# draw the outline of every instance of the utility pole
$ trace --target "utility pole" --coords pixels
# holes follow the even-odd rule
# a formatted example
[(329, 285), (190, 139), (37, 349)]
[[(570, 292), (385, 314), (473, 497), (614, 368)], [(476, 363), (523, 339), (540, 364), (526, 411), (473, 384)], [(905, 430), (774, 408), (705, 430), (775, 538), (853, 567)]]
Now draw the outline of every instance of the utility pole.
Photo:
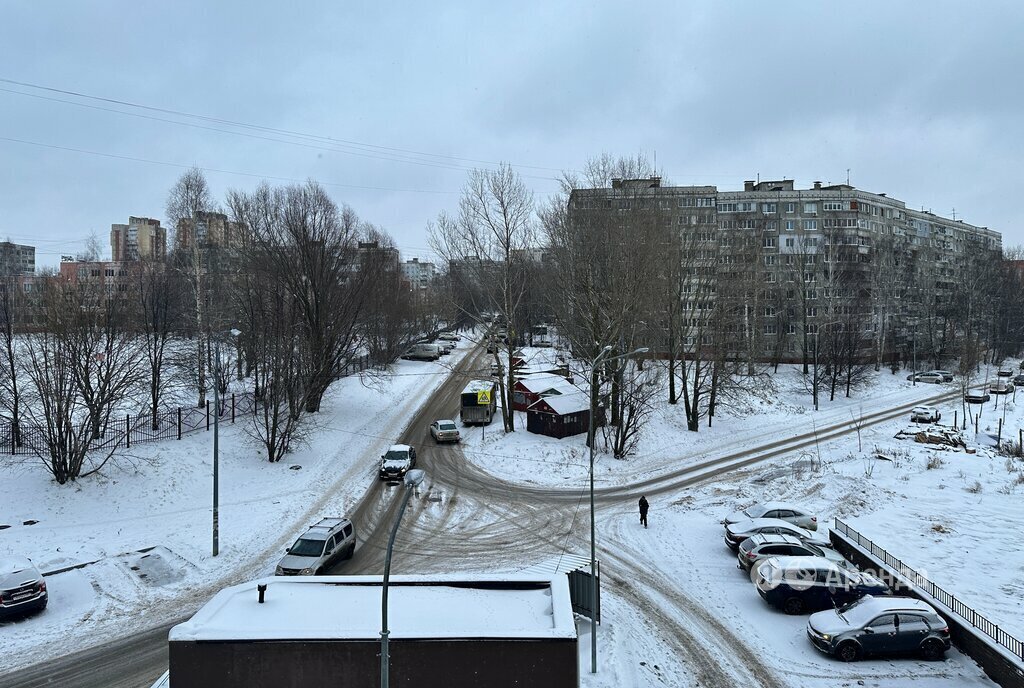
[(213, 494), (212, 553), (215, 558), (219, 552), (219, 418), (220, 410), (219, 383), (220, 361), (219, 340), (215, 342), (214, 402), (214, 425), (213, 448)]

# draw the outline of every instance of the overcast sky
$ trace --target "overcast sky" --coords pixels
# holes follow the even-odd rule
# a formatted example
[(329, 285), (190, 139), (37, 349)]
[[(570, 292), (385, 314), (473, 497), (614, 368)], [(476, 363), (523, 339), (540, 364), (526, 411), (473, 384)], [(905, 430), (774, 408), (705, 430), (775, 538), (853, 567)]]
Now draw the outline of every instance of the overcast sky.
[[(263, 177), (277, 184), (313, 178), (325, 184), (335, 198), (393, 235), (405, 258), (428, 255), (425, 226), (441, 210), (454, 208), (468, 168), (506, 161), (516, 166), (540, 200), (556, 189), (559, 170), (576, 169), (598, 153), (656, 155), (659, 170), (676, 184), (713, 184), (726, 191), (741, 188), (744, 179), (793, 178), (800, 189), (816, 181), (852, 184), (920, 207), (1003, 232), (1005, 246), (1024, 243), (1018, 174), (1023, 151), (1024, 2), (760, 2), (474, 3), (447, 3), (253, 2), (40, 2), (25, 0), (0, 6), (0, 83), (0, 237), (37, 246), (37, 263), (54, 266), (62, 254), (78, 252), (94, 230), (109, 253), (109, 227), (134, 215), (163, 218), (167, 190), (189, 165), (203, 167), (219, 200), (229, 188), (252, 188)], [(11, 82), (81, 93), (89, 99)]]

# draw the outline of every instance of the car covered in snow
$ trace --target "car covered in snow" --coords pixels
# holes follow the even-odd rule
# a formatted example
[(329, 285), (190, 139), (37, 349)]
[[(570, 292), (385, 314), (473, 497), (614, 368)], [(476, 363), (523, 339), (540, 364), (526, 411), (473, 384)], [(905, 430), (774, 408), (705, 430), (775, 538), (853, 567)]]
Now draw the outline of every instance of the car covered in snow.
[(830, 541), (826, 538), (815, 534), (791, 523), (780, 519), (760, 518), (726, 525), (725, 542), (735, 553), (745, 539), (757, 534), (776, 534), (791, 535), (805, 542), (820, 546), (830, 546)]
[(379, 479), (391, 482), (397, 482), (402, 480), (407, 472), (416, 466), (416, 450), (411, 445), (397, 444), (391, 446), (385, 454), (381, 456), (381, 463), (379, 469)]
[(27, 557), (15, 555), (2, 555), (0, 559), (0, 619), (11, 618), (21, 616), (44, 609), (48, 602), (47, 586), (41, 573)]
[(755, 504), (742, 510), (736, 511), (730, 514), (722, 522), (727, 525), (751, 519), (766, 518), (773, 518), (787, 521), (807, 530), (816, 531), (818, 526), (816, 516), (810, 514), (804, 509), (789, 503), (776, 501), (771, 501)]
[(1012, 380), (1006, 377), (1000, 377), (993, 381), (989, 386), (989, 392), (993, 394), (1010, 394), (1014, 392), (1015, 386)]
[(950, 647), (950, 635), (948, 623), (928, 604), (915, 598), (866, 596), (847, 606), (811, 614), (807, 627), (808, 638), (818, 650), (848, 662), (868, 656), (917, 654), (930, 661), (940, 660)]
[(911, 411), (911, 422), (924, 423), (931, 423), (938, 422), (941, 418), (941, 413), (935, 407), (929, 406), (916, 406)]
[(460, 442), (460, 433), (455, 422), (451, 420), (438, 420), (431, 423), (430, 430), (431, 435), (436, 442)]
[(884, 582), (867, 573), (848, 570), (822, 557), (802, 557), (771, 557), (756, 567), (753, 579), (759, 593), (768, 604), (790, 614), (798, 614), (842, 606), (868, 595), (888, 595), (890, 589)]
[(449, 342), (459, 342), (461, 338), (456, 334), (452, 332), (443, 332), (438, 335), (437, 339)]
[(791, 556), (822, 557), (834, 563), (838, 566), (852, 570), (857, 570), (855, 566), (844, 558), (842, 554), (831, 548), (805, 542), (791, 535), (773, 534), (757, 534), (742, 542), (737, 553), (737, 557), (740, 568), (749, 571), (759, 563), (772, 556)]
[(356, 542), (355, 526), (348, 518), (340, 517), (324, 518), (312, 525), (286, 551), (286, 555), (279, 561), (274, 573), (279, 576), (310, 575), (317, 575), (321, 573), (339, 560), (350, 558), (354, 553)]

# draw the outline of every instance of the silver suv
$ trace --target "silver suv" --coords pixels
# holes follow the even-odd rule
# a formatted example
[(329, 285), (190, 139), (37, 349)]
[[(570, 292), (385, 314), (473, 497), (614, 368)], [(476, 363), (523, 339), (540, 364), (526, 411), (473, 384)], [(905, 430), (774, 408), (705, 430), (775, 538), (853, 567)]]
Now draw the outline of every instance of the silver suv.
[(348, 518), (324, 518), (319, 522), (313, 525), (286, 550), (286, 554), (280, 561), (275, 570), (275, 575), (285, 576), (296, 575), (317, 575), (337, 561), (350, 558), (354, 553), (356, 541), (356, 534), (354, 526)]

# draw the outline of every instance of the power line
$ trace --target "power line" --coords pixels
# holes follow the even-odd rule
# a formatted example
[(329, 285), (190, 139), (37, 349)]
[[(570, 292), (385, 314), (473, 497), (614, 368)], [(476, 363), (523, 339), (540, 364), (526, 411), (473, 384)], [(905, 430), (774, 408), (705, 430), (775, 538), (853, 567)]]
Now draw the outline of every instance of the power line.
[[(386, 146), (298, 131), (260, 125), (142, 104), (124, 100), (103, 97), (76, 91), (0, 77), (0, 82), (85, 99), (218, 124), (332, 144), (355, 147), (364, 151), (364, 155), (371, 152), (382, 152), (409, 155), (496, 166), (501, 162), (420, 151), (397, 147)], [(4, 89), (8, 93), (39, 98), (133, 116), (141, 115), (64, 100)], [(512, 167), (557, 172), (563, 171), (555, 168), (533, 165), (509, 163)], [(434, 162), (395, 158), (380, 158), (394, 161), (428, 165), (445, 166)], [(167, 119), (146, 117), (158, 121), (190, 126), (199, 126)], [(244, 134), (221, 129), (212, 129), (225, 133)], [(278, 139), (267, 139), (286, 143), (299, 144)], [(337, 150), (355, 155), (360, 154), (352, 151)], [(542, 179), (557, 180), (549, 177), (534, 177)], [(452, 169), (468, 169), (462, 165)]]
[[(64, 151), (141, 163), (188, 169), (196, 166), (98, 151), (67, 146), (61, 146), (11, 137), (0, 136), (0, 141), (4, 141)], [(460, 193), (456, 191), (431, 190), (357, 185), (333, 182), (319, 182), (327, 186), (357, 189), (414, 193), (455, 194)], [(304, 183), (308, 180), (198, 166), (203, 171), (212, 173), (229, 174), (254, 178), (297, 183)]]

